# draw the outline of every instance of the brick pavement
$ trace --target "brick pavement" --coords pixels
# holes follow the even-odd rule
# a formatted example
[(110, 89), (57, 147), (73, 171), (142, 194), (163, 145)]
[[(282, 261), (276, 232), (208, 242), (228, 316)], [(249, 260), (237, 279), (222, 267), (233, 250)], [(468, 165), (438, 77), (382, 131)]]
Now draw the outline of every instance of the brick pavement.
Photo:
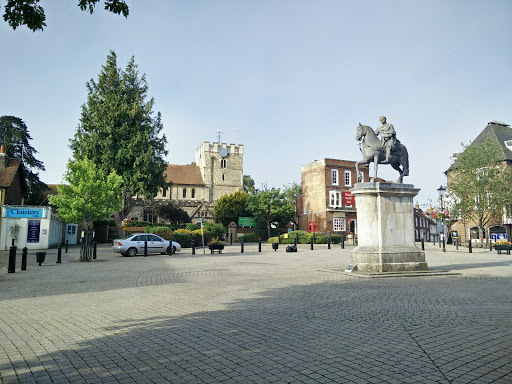
[(244, 255), (238, 246), (227, 247), (223, 254), (203, 255), (201, 249), (193, 257), (187, 249), (174, 256), (153, 255), (124, 258), (110, 252), (110, 248), (99, 247), (97, 261), (80, 264), (76, 248), (63, 255), (63, 264), (56, 264), (56, 250), (50, 250), (43, 266), (37, 266), (34, 253), (29, 253), (28, 271), (19, 271), (20, 253), (16, 273), (7, 274), (7, 252), (0, 252), (0, 382), (5, 383), (408, 383), (512, 383), (512, 256), (477, 249), (471, 255), (461, 248), (457, 253), (451, 245), (445, 254), (431, 245), (426, 245), (429, 268), (461, 272), (455, 276), (373, 279), (358, 279), (345, 274), (324, 272), (345, 267), (349, 262), (349, 248), (318, 246), (312, 251), (304, 244), (297, 253), (285, 253), (283, 247), (274, 253), (267, 244), (259, 254), (255, 245), (246, 245)]

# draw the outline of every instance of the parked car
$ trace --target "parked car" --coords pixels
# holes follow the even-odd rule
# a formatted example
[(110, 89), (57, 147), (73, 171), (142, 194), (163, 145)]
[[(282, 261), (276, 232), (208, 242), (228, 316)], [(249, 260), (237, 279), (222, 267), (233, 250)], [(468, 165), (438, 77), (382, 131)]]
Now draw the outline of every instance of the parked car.
[[(120, 253), (124, 256), (133, 256), (144, 253), (145, 242), (147, 241), (147, 253), (159, 253), (164, 254), (168, 253), (171, 242), (153, 234), (143, 233), (145, 234), (133, 234), (121, 239), (114, 240), (113, 245), (113, 252)], [(172, 241), (172, 247), (173, 253), (178, 252), (182, 249), (179, 243)]]

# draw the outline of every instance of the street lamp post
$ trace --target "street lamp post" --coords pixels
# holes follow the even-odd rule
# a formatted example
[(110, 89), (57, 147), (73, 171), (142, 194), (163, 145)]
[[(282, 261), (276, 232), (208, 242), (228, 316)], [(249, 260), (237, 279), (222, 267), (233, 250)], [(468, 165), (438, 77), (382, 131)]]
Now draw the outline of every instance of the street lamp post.
[(443, 198), (445, 190), (445, 188), (441, 185), (437, 190), (440, 198), (441, 214), (442, 227), (443, 241), (442, 239), (443, 245), (443, 252), (446, 252), (445, 243), (444, 224)]

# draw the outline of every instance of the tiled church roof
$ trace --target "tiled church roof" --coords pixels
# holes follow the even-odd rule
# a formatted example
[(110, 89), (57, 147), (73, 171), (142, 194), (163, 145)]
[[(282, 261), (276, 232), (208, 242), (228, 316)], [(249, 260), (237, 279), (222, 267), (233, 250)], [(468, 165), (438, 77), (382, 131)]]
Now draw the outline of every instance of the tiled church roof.
[(171, 182), (175, 185), (204, 185), (199, 167), (191, 165), (173, 165), (169, 164), (164, 172), (164, 177), (166, 182), (169, 183)]

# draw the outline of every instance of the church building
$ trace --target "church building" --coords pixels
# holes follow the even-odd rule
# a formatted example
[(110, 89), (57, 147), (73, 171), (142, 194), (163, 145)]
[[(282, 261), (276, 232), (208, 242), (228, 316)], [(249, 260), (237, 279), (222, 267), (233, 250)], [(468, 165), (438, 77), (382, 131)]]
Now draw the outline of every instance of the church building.
[(163, 221), (157, 217), (155, 208), (160, 205), (172, 202), (187, 212), (193, 223), (197, 222), (198, 217), (210, 222), (215, 222), (214, 211), (214, 204), (221, 196), (243, 190), (243, 162), (244, 146), (232, 144), (203, 142), (195, 151), (195, 165), (179, 165), (169, 164), (164, 172), (164, 178), (167, 184), (152, 201), (145, 204), (139, 200), (128, 216), (135, 220), (149, 221), (155, 223)]

